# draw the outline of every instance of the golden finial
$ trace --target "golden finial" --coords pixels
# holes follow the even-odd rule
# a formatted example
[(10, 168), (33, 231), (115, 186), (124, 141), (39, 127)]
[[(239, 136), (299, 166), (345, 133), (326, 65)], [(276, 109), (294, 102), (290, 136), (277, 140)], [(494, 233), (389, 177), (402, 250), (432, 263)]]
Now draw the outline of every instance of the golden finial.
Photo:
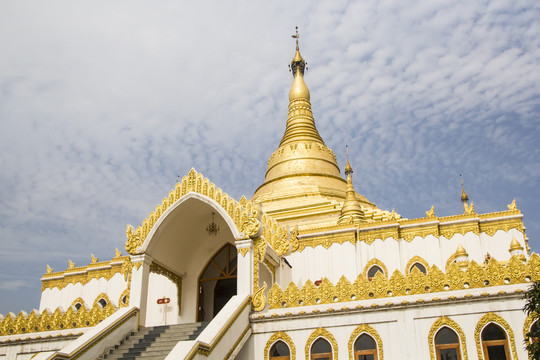
[(46, 273), (49, 274), (53, 272), (53, 270), (47, 263), (46, 268)]
[(120, 251), (119, 252), (118, 248), (115, 248), (115, 257), (113, 258), (118, 258), (122, 255)]
[(429, 211), (426, 212), (426, 217), (430, 218), (434, 218), (435, 216), (434, 206), (433, 204)]
[(73, 263), (71, 259), (68, 259), (69, 265), (69, 269), (73, 269), (75, 267), (75, 263)]
[(517, 250), (523, 250), (523, 248), (514, 236), (511, 241), (510, 247), (509, 251), (511, 252)]
[(461, 185), (462, 189), (461, 200), (463, 203), (467, 203), (469, 200), (468, 196), (465, 191), (464, 188), (464, 181), (461, 174), (460, 173)]
[(394, 207), (390, 213), (389, 212), (388, 220), (397, 220), (397, 212), (396, 214), (395, 209)]
[(507, 205), (508, 210), (517, 210), (517, 208), (516, 199), (514, 198), (512, 202), (512, 203)]
[(468, 256), (468, 255), (462, 244), (460, 243), (455, 253), (458, 256)]
[(292, 38), (296, 39), (296, 50), (299, 51), (299, 37), (298, 26), (295, 27), (296, 30), (296, 34), (291, 36), (293, 37)]
[(96, 264), (97, 263), (99, 259), (94, 256), (94, 254), (91, 254), (91, 262), (92, 264)]
[(353, 173), (353, 171), (349, 161), (349, 149), (347, 144), (346, 147), (346, 158), (347, 158), (345, 170), (345, 174), (348, 175)]
[(304, 74), (304, 70), (306, 69), (306, 65), (307, 65), (305, 61), (302, 57), (299, 50), (299, 43), (298, 39), (299, 39), (298, 27), (296, 27), (296, 34), (291, 36), (296, 39), (296, 48), (295, 55), (289, 66), (289, 67), (292, 72), (294, 78), (298, 74), (303, 76)]

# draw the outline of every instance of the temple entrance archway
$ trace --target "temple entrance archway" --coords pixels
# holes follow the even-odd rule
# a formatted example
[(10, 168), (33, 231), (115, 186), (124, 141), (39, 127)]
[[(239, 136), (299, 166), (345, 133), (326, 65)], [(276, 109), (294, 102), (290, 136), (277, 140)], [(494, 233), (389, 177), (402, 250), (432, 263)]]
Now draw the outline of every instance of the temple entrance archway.
[(209, 321), (217, 315), (217, 314), (230, 299), (233, 296), (237, 294), (237, 251), (234, 245), (227, 243), (212, 257), (200, 274), (198, 284), (199, 289), (198, 304), (198, 312), (197, 321)]
[[(140, 250), (143, 254), (139, 258), (143, 265), (134, 269), (130, 298), (130, 304), (141, 309), (140, 322), (141, 326), (154, 326), (166, 324), (189, 323), (195, 322), (199, 317), (199, 281), (215, 277), (214, 281), (208, 280), (209, 284), (204, 286), (205, 293), (203, 299), (209, 299), (210, 303), (203, 303), (206, 314), (205, 321), (211, 320), (214, 316), (214, 298), (218, 307), (222, 306), (231, 296), (236, 294), (237, 268), (236, 263), (237, 251), (234, 245), (237, 239), (242, 237), (233, 220), (224, 208), (212, 199), (200, 194), (192, 192), (187, 194), (172, 205), (162, 214), (149, 233)], [(208, 228), (212, 223), (218, 231), (209, 232)], [(171, 300), (165, 304), (159, 302), (163, 298)], [(249, 273), (243, 271), (240, 275), (249, 277)], [(209, 272), (205, 275), (205, 269), (216, 269)]]

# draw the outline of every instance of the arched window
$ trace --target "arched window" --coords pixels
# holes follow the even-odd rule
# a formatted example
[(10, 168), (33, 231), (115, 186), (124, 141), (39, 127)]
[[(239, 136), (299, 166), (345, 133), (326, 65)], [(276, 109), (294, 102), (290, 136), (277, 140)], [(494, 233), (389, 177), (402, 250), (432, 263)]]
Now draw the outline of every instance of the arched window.
[(440, 329), (435, 336), (435, 346), (437, 355), (437, 359), (446, 360), (461, 360), (461, 352), (459, 343), (459, 339), (456, 333), (450, 328), (445, 326)]
[(508, 343), (505, 331), (499, 326), (493, 323), (490, 323), (483, 329), (481, 335), (483, 352), (486, 360), (507, 360), (511, 359), (509, 349)]
[(368, 276), (368, 280), (372, 280), (379, 271), (382, 275), (385, 275), (384, 272), (379, 266), (375, 265), (369, 269), (367, 274)]
[(290, 360), (290, 350), (286, 343), (280, 340), (279, 340), (271, 347), (270, 352), (270, 360)]
[(321, 360), (332, 360), (333, 358), (332, 352), (332, 348), (329, 342), (325, 339), (321, 337), (316, 340), (313, 344), (311, 348), (311, 359), (314, 360), (314, 359)]
[(370, 336), (364, 333), (356, 339), (354, 346), (354, 360), (378, 360), (377, 352), (377, 348), (375, 340)]
[(427, 271), (425, 267), (425, 266), (418, 262), (415, 262), (411, 267), (409, 271), (411, 272), (416, 268), (421, 272), (426, 275)]

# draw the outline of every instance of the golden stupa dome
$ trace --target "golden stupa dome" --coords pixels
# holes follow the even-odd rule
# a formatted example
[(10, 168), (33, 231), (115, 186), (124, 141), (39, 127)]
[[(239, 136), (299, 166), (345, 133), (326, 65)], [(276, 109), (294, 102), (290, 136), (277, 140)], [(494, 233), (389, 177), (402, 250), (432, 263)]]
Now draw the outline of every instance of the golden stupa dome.
[(304, 73), (306, 64), (297, 47), (294, 57), (290, 65), (294, 78), (289, 94), (289, 109), (285, 132), (278, 148), (270, 157), (264, 182), (255, 192), (253, 200), (262, 202), (266, 200), (284, 197), (294, 197), (296, 193), (301, 194), (320, 194), (341, 200), (345, 198), (347, 187), (346, 181), (341, 177), (336, 157), (332, 150), (325, 145), (316, 128), (311, 108), (309, 90), (304, 80)]

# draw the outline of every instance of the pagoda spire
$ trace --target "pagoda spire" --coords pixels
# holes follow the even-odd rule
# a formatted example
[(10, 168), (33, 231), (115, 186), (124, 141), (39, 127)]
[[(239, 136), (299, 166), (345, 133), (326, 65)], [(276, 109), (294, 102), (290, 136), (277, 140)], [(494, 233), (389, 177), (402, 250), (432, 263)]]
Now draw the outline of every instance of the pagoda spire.
[(365, 215), (357, 198), (352, 182), (352, 178), (353, 170), (350, 164), (349, 159), (349, 149), (347, 149), (347, 161), (345, 169), (345, 173), (347, 177), (346, 197), (341, 210), (341, 214), (337, 224), (342, 224), (357, 223), (365, 221)]
[(310, 101), (310, 92), (304, 80), (304, 73), (307, 68), (307, 64), (300, 53), (298, 41), (300, 36), (298, 32), (298, 27), (296, 27), (296, 34), (292, 36), (296, 41), (296, 49), (295, 54), (289, 66), (293, 76), (293, 82), (289, 94), (289, 109), (287, 122), (285, 132), (279, 146), (295, 141), (304, 140), (314, 141), (323, 144), (324, 143), (316, 128), (312, 112)]

